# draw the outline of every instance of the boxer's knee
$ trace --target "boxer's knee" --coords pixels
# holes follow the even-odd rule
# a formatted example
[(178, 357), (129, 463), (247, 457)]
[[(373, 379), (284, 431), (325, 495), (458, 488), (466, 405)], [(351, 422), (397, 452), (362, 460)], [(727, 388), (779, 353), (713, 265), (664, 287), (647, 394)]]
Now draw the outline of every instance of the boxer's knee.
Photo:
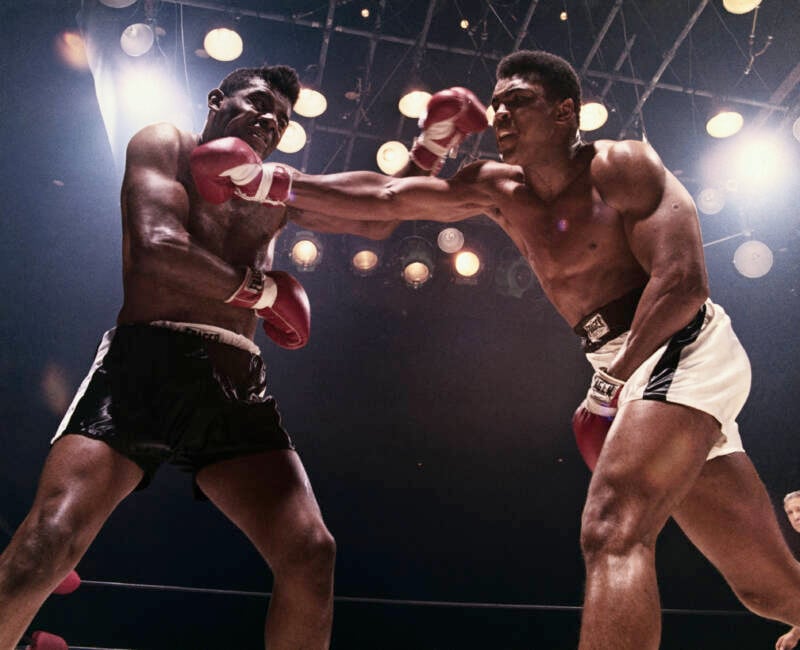
[(624, 557), (652, 547), (650, 536), (644, 529), (637, 513), (626, 507), (611, 495), (601, 498), (589, 498), (584, 509), (581, 522), (580, 545), (585, 561), (589, 564), (610, 557)]
[(48, 585), (54, 581), (58, 581), (76, 565), (85, 549), (80, 542), (81, 535), (67, 518), (54, 513), (32, 513), (16, 533), (3, 558), (3, 571), (6, 588), (13, 591), (24, 586), (31, 587)]
[(315, 582), (320, 583), (321, 588), (327, 589), (332, 580), (336, 553), (336, 544), (334, 538), (320, 519), (314, 519), (286, 538), (279, 551), (275, 554), (270, 563), (276, 577), (296, 577), (304, 580), (311, 579)]

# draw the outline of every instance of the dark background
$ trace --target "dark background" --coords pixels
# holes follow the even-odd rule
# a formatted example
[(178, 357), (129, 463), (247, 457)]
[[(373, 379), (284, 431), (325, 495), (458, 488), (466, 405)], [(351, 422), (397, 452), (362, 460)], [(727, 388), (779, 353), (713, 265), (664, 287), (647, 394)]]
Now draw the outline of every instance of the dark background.
[[(441, 225), (405, 223), (384, 245), (385, 264), (374, 277), (358, 277), (347, 269), (352, 237), (322, 236), (324, 260), (313, 273), (296, 272), (286, 254), (295, 227), (282, 234), (276, 266), (295, 272), (308, 290), (313, 309), (313, 337), (306, 349), (288, 353), (258, 335), (286, 425), (297, 444), (338, 547), (334, 649), (575, 648), (584, 576), (578, 543), (579, 516), (590, 476), (575, 449), (569, 421), (591, 375), (574, 336), (533, 285), (521, 298), (500, 293), (493, 275), (511, 242), (483, 217), (462, 224), (468, 241), (485, 252), (489, 267), (476, 285), (455, 284), (442, 252), (432, 282), (416, 291), (403, 285), (396, 262), (400, 244), (412, 233), (434, 241)], [(54, 53), (53, 43), (64, 29), (76, 30), (80, 1), (6, 2), (2, 6), (0, 255), (3, 281), (0, 414), (0, 518), (4, 528), (15, 529), (30, 506), (42, 461), (60, 417), (59, 387), (72, 393), (86, 372), (99, 335), (112, 325), (121, 300), (119, 202), (120, 168), (106, 134), (90, 72), (70, 69)], [(530, 1), (441, 0), (433, 6), (426, 45), (420, 41), (431, 2), (221, 1), (153, 4), (164, 35), (154, 53), (191, 91), (195, 129), (203, 125), (205, 95), (233, 66), (287, 63), (328, 94), (328, 112), (315, 120), (297, 117), (312, 137), (304, 151), (273, 157), (313, 172), (374, 167), (379, 141), (398, 138), (409, 145), (417, 125), (397, 112), (396, 103), (408, 83), (418, 79), (431, 90), (463, 84), (488, 101), (497, 60), (515, 47), (545, 48), (564, 56), (580, 69), (614, 3), (610, 0), (540, 1), (526, 30), (522, 30)], [(739, 108), (751, 125), (757, 118), (787, 146), (786, 178), (766, 193), (736, 191), (730, 184), (724, 211), (701, 218), (713, 298), (728, 310), (753, 363), (754, 387), (740, 420), (746, 447), (763, 477), (791, 546), (800, 552), (800, 537), (789, 528), (781, 509), (782, 494), (798, 488), (798, 288), (800, 257), (797, 167), (800, 144), (790, 136), (800, 97), (790, 75), (800, 60), (800, 4), (793, 0), (764, 0), (756, 25), (755, 52), (773, 35), (772, 43), (745, 76), (753, 14), (734, 16), (713, 0), (705, 8), (660, 79), (665, 84), (740, 99)], [(271, 588), (271, 576), (242, 535), (208, 504), (193, 502), (188, 477), (165, 467), (150, 489), (123, 502), (77, 569), (85, 580), (262, 592)], [(146, 649), (259, 648), (265, 606), (256, 596), (86, 585), (70, 596), (49, 599), (32, 626), (62, 635), (71, 645)], [(770, 648), (786, 627), (746, 614), (714, 569), (670, 523), (658, 543), (660, 586), (664, 608), (664, 649)], [(728, 158), (735, 141), (714, 141), (703, 128), (711, 102), (703, 93), (656, 88), (623, 135), (648, 139), (694, 195), (724, 172), (709, 156)], [(637, 40), (619, 75), (650, 81), (698, 5), (698, 1), (624, 0), (584, 78), (584, 88), (599, 92), (629, 36)], [(242, 57), (231, 65), (195, 56), (207, 27), (223, 14), (236, 19), (246, 45)], [(744, 230), (768, 244), (776, 256), (771, 273), (760, 279), (744, 278), (731, 262)], [(646, 85), (617, 80), (606, 95), (613, 108), (608, 124), (587, 138), (619, 137)], [(468, 142), (444, 174), (474, 156), (495, 157), (492, 132)], [(144, 16), (142, 0), (124, 11), (92, 6), (123, 26)], [(536, 608), (464, 607), (457, 603), (540, 605)], [(457, 27), (461, 16), (469, 18), (473, 32)], [(373, 10), (367, 21), (358, 14), (363, 5)], [(362, 93), (355, 102), (344, 95), (356, 88)], [(329, 37), (324, 63), (319, 53)]]

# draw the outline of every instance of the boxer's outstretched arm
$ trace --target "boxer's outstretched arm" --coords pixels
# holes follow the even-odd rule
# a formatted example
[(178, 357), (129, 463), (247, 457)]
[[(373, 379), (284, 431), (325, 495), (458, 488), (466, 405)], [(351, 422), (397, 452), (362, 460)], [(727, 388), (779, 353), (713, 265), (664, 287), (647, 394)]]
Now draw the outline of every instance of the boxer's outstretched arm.
[(394, 178), (377, 173), (362, 171), (323, 175), (310, 175), (293, 171), (293, 196), (290, 200), (294, 207), (347, 219), (384, 221), (411, 220), (456, 221), (491, 210), (495, 204), (495, 185), (498, 173), (492, 171), (492, 163), (480, 161), (464, 168), (451, 178), (421, 177)]
[(623, 141), (614, 145), (603, 155), (595, 158), (591, 166), (600, 194), (606, 203), (620, 212), (631, 251), (649, 278), (636, 310), (628, 339), (606, 371), (616, 379), (627, 380), (631, 373), (662, 344), (678, 331), (690, 323), (708, 296), (708, 287), (700, 229), (695, 206), (689, 193), (665, 167), (653, 149), (647, 144), (636, 141)]
[(225, 300), (241, 282), (241, 272), (196, 243), (187, 228), (189, 218), (190, 200), (186, 189), (179, 179), (180, 132), (172, 125), (159, 124), (146, 127), (132, 138), (127, 149), (126, 166), (121, 195), (121, 202), (124, 226), (123, 265), (126, 278), (136, 274), (157, 277), (159, 282), (170, 285), (181, 291), (207, 298)]
[(390, 236), (399, 225), (400, 220), (385, 221), (348, 219), (299, 209), (294, 207), (289, 207), (286, 212), (289, 219), (301, 227), (321, 233), (336, 234), (349, 234), (376, 240), (384, 239)]

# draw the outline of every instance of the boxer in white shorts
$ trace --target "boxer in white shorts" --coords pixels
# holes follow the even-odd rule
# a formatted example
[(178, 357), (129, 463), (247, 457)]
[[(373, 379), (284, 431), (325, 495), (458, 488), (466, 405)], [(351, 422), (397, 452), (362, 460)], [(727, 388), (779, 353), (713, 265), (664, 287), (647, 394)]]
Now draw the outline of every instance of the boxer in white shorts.
[[(620, 391), (618, 402), (619, 408), (630, 401), (642, 399), (664, 401), (687, 406), (710, 414), (720, 423), (721, 433), (708, 455), (707, 460), (737, 451), (744, 451), (736, 419), (749, 394), (751, 382), (751, 369), (748, 357), (732, 328), (730, 319), (722, 307), (707, 299), (694, 321), (657, 349), (628, 379)], [(607, 368), (627, 339), (629, 332), (625, 332), (605, 344), (594, 352), (587, 352), (587, 358), (595, 370)]]

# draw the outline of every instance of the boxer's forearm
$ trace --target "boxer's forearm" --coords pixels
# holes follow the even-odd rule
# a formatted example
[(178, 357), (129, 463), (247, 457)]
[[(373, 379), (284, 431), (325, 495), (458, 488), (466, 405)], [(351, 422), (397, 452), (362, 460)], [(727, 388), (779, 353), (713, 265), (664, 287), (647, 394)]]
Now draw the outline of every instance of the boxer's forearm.
[(348, 219), (291, 207), (287, 210), (289, 219), (300, 226), (320, 233), (339, 234), (348, 234), (377, 240), (386, 238), (399, 226), (400, 220), (385, 221)]
[(445, 180), (433, 177), (418, 177), (395, 178), (376, 173), (359, 171), (327, 175), (308, 175), (293, 171), (293, 187), (291, 203), (293, 207), (343, 218), (370, 221), (424, 220), (449, 221), (464, 219), (482, 212), (492, 204), (491, 198), (478, 184), (452, 179)]

